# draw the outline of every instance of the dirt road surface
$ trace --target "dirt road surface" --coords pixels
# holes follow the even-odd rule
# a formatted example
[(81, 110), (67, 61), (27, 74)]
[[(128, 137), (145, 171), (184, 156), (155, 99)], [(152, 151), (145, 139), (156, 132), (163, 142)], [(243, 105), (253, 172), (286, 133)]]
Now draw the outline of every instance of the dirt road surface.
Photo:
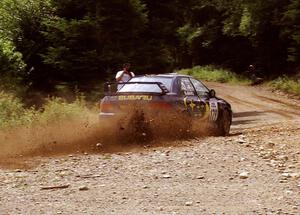
[(215, 214), (300, 214), (300, 102), (260, 87), (234, 86), (212, 83), (207, 84), (216, 90), (218, 95), (228, 100), (232, 105), (234, 112), (234, 119), (230, 137), (206, 137), (158, 143), (154, 146), (148, 147), (123, 148), (122, 152), (108, 153), (71, 154), (49, 157), (37, 157), (24, 160), (20, 167), (12, 165), (0, 167), (0, 214), (115, 214), (142, 215), (159, 214), (163, 215), (176, 214), (184, 215)]

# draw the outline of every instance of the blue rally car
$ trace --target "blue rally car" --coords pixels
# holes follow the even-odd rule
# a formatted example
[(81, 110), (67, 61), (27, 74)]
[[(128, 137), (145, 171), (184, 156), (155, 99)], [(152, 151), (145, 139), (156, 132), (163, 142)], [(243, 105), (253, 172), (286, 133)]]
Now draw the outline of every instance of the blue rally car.
[[(229, 134), (232, 121), (232, 112), (230, 104), (221, 98), (216, 97), (214, 89), (209, 89), (200, 81), (190, 76), (173, 73), (168, 74), (154, 75), (146, 75), (133, 77), (129, 82), (119, 84), (115, 92), (112, 93), (113, 83), (106, 83), (105, 88), (105, 97), (101, 100), (100, 107), (100, 119), (109, 119), (127, 117), (135, 114), (135, 118), (131, 117), (130, 122), (135, 124), (137, 117), (139, 122), (144, 121), (149, 124), (157, 122), (167, 122), (167, 127), (171, 128), (173, 124), (182, 128), (176, 130), (189, 130), (193, 124), (202, 129), (206, 129), (209, 134), (220, 136), (225, 136)], [(138, 123), (138, 127), (144, 127)]]

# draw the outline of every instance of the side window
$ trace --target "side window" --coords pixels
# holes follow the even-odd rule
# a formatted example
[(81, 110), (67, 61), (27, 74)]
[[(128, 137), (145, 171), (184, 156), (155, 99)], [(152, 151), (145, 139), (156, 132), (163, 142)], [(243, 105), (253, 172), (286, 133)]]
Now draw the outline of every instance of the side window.
[(207, 95), (208, 91), (209, 92), (207, 88), (199, 81), (195, 79), (191, 79), (191, 81), (195, 88), (197, 92), (198, 96), (203, 96)]
[(189, 79), (187, 78), (181, 78), (180, 81), (181, 93), (184, 95), (188, 96), (192, 96), (196, 95), (195, 92), (194, 88)]

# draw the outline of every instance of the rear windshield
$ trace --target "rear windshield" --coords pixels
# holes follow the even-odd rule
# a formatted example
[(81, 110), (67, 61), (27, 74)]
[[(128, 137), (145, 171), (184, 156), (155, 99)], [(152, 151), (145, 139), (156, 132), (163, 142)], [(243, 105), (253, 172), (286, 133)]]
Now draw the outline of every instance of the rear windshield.
[[(138, 83), (134, 84), (124, 84), (120, 89), (118, 92), (123, 93), (131, 92), (148, 93), (162, 93), (162, 89), (156, 84), (149, 84), (141, 83)], [(134, 77), (128, 82), (158, 82), (162, 83), (170, 92), (171, 88), (172, 78), (166, 77)]]

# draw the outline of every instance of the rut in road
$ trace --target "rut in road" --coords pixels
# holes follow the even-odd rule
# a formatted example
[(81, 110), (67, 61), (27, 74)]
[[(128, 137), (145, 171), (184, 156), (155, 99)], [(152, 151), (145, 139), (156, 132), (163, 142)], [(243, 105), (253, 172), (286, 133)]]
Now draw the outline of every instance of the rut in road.
[(232, 106), (234, 114), (233, 126), (233, 130), (245, 129), (246, 128), (258, 127), (264, 125), (276, 124), (287, 121), (300, 120), (300, 102), (296, 100), (289, 99), (282, 96), (277, 95), (262, 87), (240, 86), (232, 86), (223, 84), (215, 83), (206, 83), (210, 87), (216, 89), (217, 93), (221, 97), (227, 100)]

